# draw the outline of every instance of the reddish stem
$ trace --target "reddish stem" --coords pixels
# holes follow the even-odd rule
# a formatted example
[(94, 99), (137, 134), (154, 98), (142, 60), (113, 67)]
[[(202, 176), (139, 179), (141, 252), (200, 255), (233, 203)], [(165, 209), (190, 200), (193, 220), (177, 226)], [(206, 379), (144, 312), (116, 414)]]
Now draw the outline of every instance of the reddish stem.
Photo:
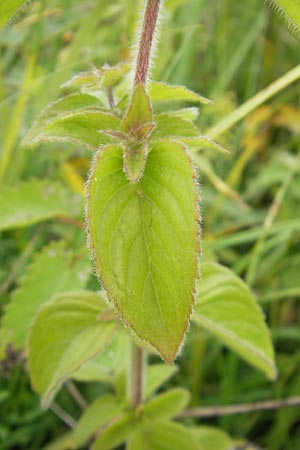
[(135, 82), (134, 80), (135, 85), (140, 84), (145, 84), (146, 82), (149, 65), (151, 51), (155, 29), (157, 21), (160, 4), (160, 0), (148, 0), (147, 3), (143, 21), (143, 23), (139, 45), (137, 60), (136, 65)]

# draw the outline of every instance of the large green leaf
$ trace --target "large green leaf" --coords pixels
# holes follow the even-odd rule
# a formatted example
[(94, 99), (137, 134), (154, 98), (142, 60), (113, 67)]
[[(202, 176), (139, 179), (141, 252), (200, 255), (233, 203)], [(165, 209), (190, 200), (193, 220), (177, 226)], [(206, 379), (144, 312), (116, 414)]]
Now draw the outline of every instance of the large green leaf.
[(35, 255), (35, 257), (21, 281), (19, 287), (12, 293), (12, 297), (5, 310), (2, 320), (0, 336), (0, 347), (3, 351), (4, 346), (9, 343), (18, 349), (24, 347), (28, 335), (29, 327), (39, 306), (47, 302), (56, 294), (67, 290), (76, 289), (80, 289), (84, 287), (90, 272), (90, 265), (87, 252), (81, 254), (67, 250), (64, 242), (54, 242)]
[(65, 379), (87, 361), (103, 350), (111, 340), (115, 327), (115, 321), (101, 320), (101, 313), (108, 309), (106, 303), (98, 294), (87, 291), (74, 291), (58, 295), (50, 302), (41, 307), (35, 318), (31, 330), (29, 341), (29, 369), (33, 388), (43, 397), (42, 402), (44, 407), (49, 406), (55, 394)]
[(200, 443), (198, 443), (193, 433), (189, 429), (182, 425), (183, 424), (167, 421), (162, 421), (160, 422), (150, 423), (141, 430), (135, 432), (132, 436), (128, 445), (128, 450), (198, 450), (202, 450)]
[(125, 405), (114, 395), (108, 394), (100, 397), (90, 404), (80, 417), (73, 435), (73, 441), (76, 447), (80, 447), (99, 429), (109, 422), (115, 417), (123, 411)]
[(263, 314), (253, 295), (247, 285), (230, 270), (214, 262), (206, 262), (202, 268), (202, 279), (198, 282), (197, 291), (197, 302), (193, 319), (199, 325), (209, 330), (214, 334), (225, 344), (234, 350), (247, 361), (254, 366), (260, 369), (271, 379), (276, 378), (276, 370), (274, 362), (274, 354), (269, 332), (265, 322)]
[(109, 145), (100, 149), (90, 175), (88, 186), (87, 220), (91, 250), (95, 260), (97, 272), (108, 294), (109, 299), (113, 302), (125, 324), (131, 327), (139, 337), (149, 342), (167, 362), (172, 362), (178, 352), (188, 325), (191, 309), (194, 302), (193, 295), (194, 285), (197, 274), (197, 254), (199, 250), (198, 193), (194, 178), (195, 174), (189, 158), (181, 144), (161, 140), (150, 149), (144, 174), (141, 180), (134, 184), (130, 184), (123, 171), (123, 150), (120, 146)]
[(292, 32), (299, 36), (300, 30), (300, 0), (268, 0), (270, 4), (286, 18), (289, 26)]
[(23, 6), (29, 3), (29, 1), (27, 0), (1, 0), (0, 5), (0, 28), (1, 28), (10, 20), (12, 16), (22, 9), (22, 5)]
[(14, 186), (4, 187), (0, 190), (0, 200), (1, 210), (0, 231), (4, 230), (26, 226), (62, 215), (74, 215), (79, 213), (81, 204), (78, 200), (78, 196), (65, 188), (61, 184), (42, 180), (33, 179), (21, 182)]

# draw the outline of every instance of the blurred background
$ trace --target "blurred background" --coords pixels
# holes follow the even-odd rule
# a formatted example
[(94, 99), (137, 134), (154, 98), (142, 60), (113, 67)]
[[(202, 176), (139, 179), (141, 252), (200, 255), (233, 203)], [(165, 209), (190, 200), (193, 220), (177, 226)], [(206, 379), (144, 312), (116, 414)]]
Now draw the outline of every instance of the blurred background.
[[(258, 95), (257, 107), (248, 113), (243, 108), (244, 104), (271, 83), (299, 64), (300, 43), (288, 30), (285, 24), (260, 0), (237, 1), (233, 0), (166, 0), (162, 19), (163, 24), (152, 70), (153, 79), (183, 84), (213, 100), (215, 104), (202, 107), (198, 122), (202, 131), (230, 150), (231, 155), (226, 158), (208, 150), (197, 160), (202, 194), (203, 234), (202, 259), (213, 257), (231, 268), (249, 284), (265, 311), (276, 349), (276, 357), (279, 373), (278, 379), (271, 383), (208, 335), (196, 330), (178, 361), (181, 369), (168, 384), (185, 386), (192, 391), (194, 405), (230, 404), (300, 395), (300, 83), (287, 81), (265, 102)], [(60, 86), (78, 72), (108, 63), (112, 65), (130, 58), (136, 24), (137, 2), (132, 0), (51, 0), (40, 0), (32, 3), (12, 27), (0, 31), (0, 181), (2, 186), (12, 186), (23, 180), (34, 178), (59, 180), (81, 197), (92, 153), (82, 148), (61, 144), (47, 146), (43, 144), (32, 150), (20, 149), (19, 144), (26, 131), (44, 107), (60, 95)], [(0, 367), (0, 449), (40, 449), (69, 428), (52, 411), (45, 412), (40, 409), (38, 397), (31, 390), (22, 355), (10, 349)], [(61, 236), (73, 246), (81, 245), (84, 240), (83, 231), (68, 224), (59, 222), (0, 233), (0, 307), (2, 311), (35, 252), (54, 237)], [(257, 412), (206, 420), (201, 422), (219, 426), (237, 438), (245, 438), (268, 450), (300, 450), (300, 407), (265, 412)], [(74, 416), (78, 417), (78, 406), (64, 388), (59, 395), (59, 403)], [(90, 401), (99, 387), (92, 384), (79, 386)]]

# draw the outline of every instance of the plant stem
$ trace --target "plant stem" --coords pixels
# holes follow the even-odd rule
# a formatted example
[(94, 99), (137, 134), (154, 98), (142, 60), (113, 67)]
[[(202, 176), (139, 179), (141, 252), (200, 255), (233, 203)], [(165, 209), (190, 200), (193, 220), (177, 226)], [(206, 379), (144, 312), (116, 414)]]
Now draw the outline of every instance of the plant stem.
[(158, 15), (160, 4), (160, 0), (147, 0), (146, 7), (144, 15), (143, 22), (137, 56), (135, 78), (134, 85), (141, 84), (145, 85), (146, 83), (149, 66), (150, 57), (155, 29), (157, 22)]
[(285, 407), (300, 406), (300, 396), (290, 397), (290, 398), (275, 400), (263, 401), (251, 403), (243, 404), (237, 404), (225, 406), (222, 405), (209, 407), (197, 407), (188, 409), (177, 415), (176, 418), (189, 418), (193, 417), (202, 418), (214, 417), (228, 415), (244, 413), (248, 413), (257, 411), (278, 409)]
[(143, 398), (144, 377), (145, 359), (145, 353), (143, 349), (132, 342), (130, 361), (128, 386), (129, 390), (129, 395), (132, 406), (135, 408), (140, 404)]

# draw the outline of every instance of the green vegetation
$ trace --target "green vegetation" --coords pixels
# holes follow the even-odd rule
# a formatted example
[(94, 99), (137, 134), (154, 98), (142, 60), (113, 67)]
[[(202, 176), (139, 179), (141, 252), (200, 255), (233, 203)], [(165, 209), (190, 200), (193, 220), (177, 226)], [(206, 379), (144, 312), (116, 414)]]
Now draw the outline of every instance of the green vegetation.
[[(298, 450), (300, 401), (299, 304), (300, 234), (299, 83), (298, 1), (274, 2), (275, 9), (281, 8), (292, 32), (259, 0), (241, 4), (235, 1), (166, 0), (149, 77), (145, 52), (132, 64), (132, 42), (137, 36), (138, 8), (127, 0), (98, 1), (8, 2), (4, 0), (0, 6), (0, 27), (8, 21), (15, 25), (0, 30), (1, 59), (0, 64), (0, 290), (1, 304), (0, 347), (0, 449), (62, 450), (74, 448), (148, 450), (224, 450), (235, 447)], [(199, 190), (196, 178), (200, 181), (202, 235), (199, 280), (197, 262), (199, 247)], [(223, 405), (246, 404), (244, 414), (227, 415)], [(89, 236), (89, 243), (100, 285), (89, 257), (85, 227)], [(265, 404), (255, 405), (257, 401), (271, 400), (270, 411)], [(284, 410), (280, 398), (295, 406)], [(204, 408), (216, 405), (216, 412)]]

